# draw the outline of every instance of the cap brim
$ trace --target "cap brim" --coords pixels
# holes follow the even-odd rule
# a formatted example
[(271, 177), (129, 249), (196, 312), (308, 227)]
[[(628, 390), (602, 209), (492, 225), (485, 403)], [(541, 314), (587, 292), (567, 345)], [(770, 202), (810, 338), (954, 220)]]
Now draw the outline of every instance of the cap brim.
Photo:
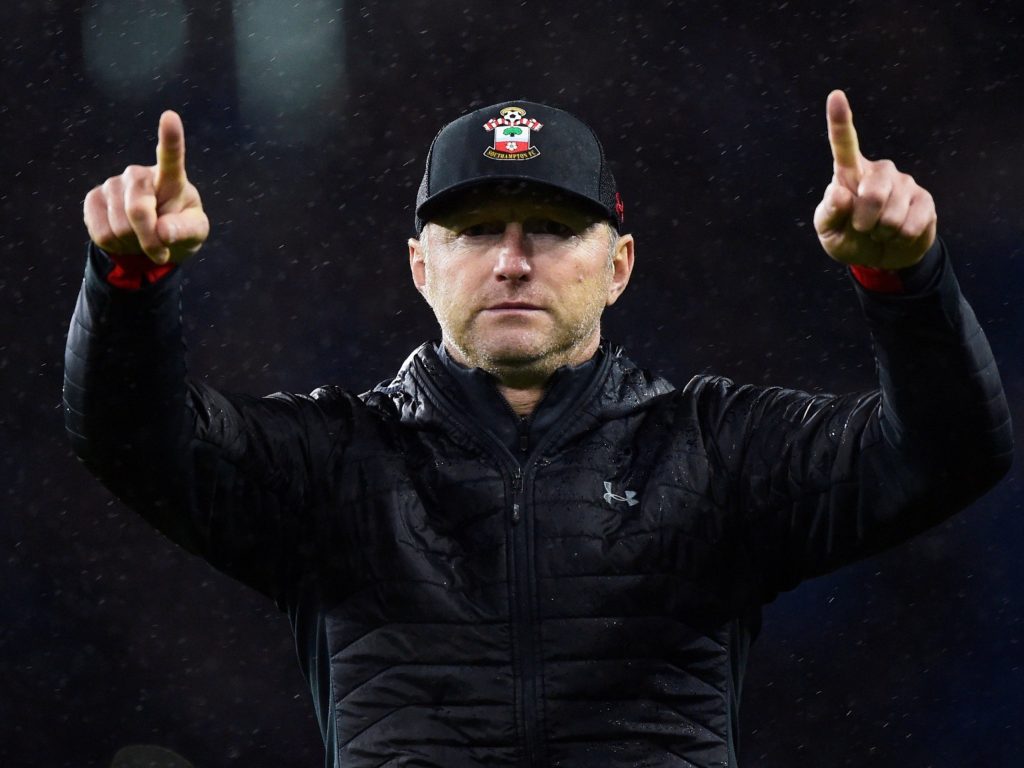
[(483, 191), (489, 187), (504, 191), (508, 194), (517, 194), (519, 190), (514, 189), (512, 185), (521, 185), (521, 191), (526, 192), (532, 190), (561, 195), (610, 223), (613, 227), (618, 228), (618, 219), (614, 211), (610, 211), (592, 199), (573, 190), (548, 182), (525, 176), (510, 175), (492, 176), (468, 180), (451, 186), (432, 195), (421, 203), (416, 210), (416, 221), (417, 233), (421, 232), (424, 225), (443, 211), (451, 209), (465, 193), (475, 190)]

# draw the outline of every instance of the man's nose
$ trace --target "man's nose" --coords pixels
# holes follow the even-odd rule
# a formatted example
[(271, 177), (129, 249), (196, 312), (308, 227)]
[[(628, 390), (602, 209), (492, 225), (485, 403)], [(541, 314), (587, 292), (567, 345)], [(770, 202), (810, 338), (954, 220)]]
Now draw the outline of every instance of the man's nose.
[(529, 279), (532, 268), (529, 256), (530, 244), (525, 234), (522, 224), (518, 222), (508, 222), (505, 227), (501, 241), (498, 246), (498, 255), (494, 270), (495, 276), (500, 280), (524, 280)]

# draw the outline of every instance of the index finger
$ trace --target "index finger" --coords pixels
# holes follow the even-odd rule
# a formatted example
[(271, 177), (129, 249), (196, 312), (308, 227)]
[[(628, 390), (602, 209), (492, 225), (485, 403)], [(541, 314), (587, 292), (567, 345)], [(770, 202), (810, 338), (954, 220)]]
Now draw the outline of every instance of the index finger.
[(184, 129), (180, 116), (172, 110), (166, 110), (160, 117), (158, 132), (158, 141), (156, 150), (157, 168), (156, 186), (158, 190), (167, 183), (184, 183), (186, 177), (184, 160), (185, 153)]
[(834, 161), (837, 169), (848, 169), (859, 173), (862, 156), (860, 152), (857, 134), (853, 123), (852, 112), (845, 94), (842, 90), (834, 90), (828, 96), (826, 105), (828, 136)]

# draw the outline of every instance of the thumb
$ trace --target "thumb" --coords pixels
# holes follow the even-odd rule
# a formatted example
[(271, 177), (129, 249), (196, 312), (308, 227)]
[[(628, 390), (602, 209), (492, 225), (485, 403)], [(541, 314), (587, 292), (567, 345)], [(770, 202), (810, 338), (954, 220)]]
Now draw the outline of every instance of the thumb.
[(852, 214), (854, 203), (854, 193), (849, 189), (841, 184), (836, 179), (827, 187), (823, 198), (815, 210), (813, 223), (818, 236), (827, 236), (833, 233), (841, 232)]
[(180, 212), (170, 213), (160, 216), (156, 223), (156, 232), (159, 239), (168, 247), (189, 250), (197, 249), (207, 238), (209, 234), (209, 222), (208, 218), (201, 208), (188, 208)]

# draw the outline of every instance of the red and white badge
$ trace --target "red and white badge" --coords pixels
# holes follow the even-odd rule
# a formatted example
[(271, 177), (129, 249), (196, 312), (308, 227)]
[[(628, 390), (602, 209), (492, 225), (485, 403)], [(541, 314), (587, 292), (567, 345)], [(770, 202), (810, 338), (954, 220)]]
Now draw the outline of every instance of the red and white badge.
[(532, 118), (525, 118), (526, 110), (516, 105), (500, 109), (500, 118), (493, 118), (483, 125), (484, 129), (494, 133), (493, 144), (483, 152), (486, 157), (497, 160), (527, 160), (539, 156), (540, 150), (532, 145), (532, 133), (542, 130), (543, 124)]

